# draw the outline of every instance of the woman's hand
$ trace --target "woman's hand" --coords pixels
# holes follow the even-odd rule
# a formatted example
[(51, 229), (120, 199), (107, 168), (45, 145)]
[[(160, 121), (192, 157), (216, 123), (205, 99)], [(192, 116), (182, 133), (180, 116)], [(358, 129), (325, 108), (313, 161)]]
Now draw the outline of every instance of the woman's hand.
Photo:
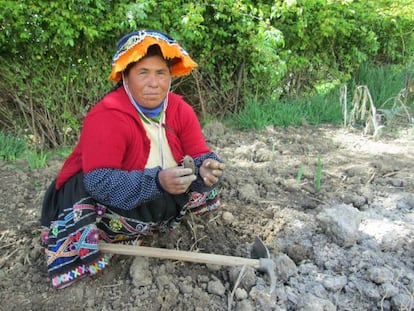
[(164, 190), (171, 194), (181, 194), (186, 192), (193, 181), (196, 180), (196, 176), (192, 173), (192, 169), (188, 168), (184, 168), (180, 166), (174, 167), (162, 170), (159, 172), (158, 177), (160, 184)]
[(207, 159), (205, 160), (204, 160), (199, 170), (199, 173), (204, 182), (205, 185), (209, 187), (213, 186), (213, 185), (219, 181), (219, 179), (223, 174), (223, 170), (225, 169), (225, 165), (224, 164), (212, 159)]

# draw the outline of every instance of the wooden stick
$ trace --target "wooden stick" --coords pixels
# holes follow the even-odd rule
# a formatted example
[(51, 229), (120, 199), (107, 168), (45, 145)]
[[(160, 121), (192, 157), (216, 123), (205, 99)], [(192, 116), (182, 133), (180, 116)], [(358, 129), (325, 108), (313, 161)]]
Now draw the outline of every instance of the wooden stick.
[(201, 253), (160, 248), (140, 246), (135, 246), (119, 244), (104, 243), (100, 243), (99, 246), (100, 251), (114, 254), (138, 256), (165, 259), (169, 259), (181, 261), (228, 266), (249, 266), (258, 269), (262, 267), (259, 259), (253, 259), (241, 257), (230, 256), (213, 254)]

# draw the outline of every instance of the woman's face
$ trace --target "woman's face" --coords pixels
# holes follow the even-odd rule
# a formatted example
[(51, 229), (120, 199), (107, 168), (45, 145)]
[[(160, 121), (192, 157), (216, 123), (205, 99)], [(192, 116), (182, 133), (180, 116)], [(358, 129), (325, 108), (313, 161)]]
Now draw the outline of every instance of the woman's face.
[(146, 108), (156, 108), (164, 99), (166, 97), (170, 87), (171, 79), (170, 71), (166, 62), (161, 56), (155, 55), (153, 56), (147, 56), (132, 66), (128, 73), (124, 78), (133, 97), (140, 105)]

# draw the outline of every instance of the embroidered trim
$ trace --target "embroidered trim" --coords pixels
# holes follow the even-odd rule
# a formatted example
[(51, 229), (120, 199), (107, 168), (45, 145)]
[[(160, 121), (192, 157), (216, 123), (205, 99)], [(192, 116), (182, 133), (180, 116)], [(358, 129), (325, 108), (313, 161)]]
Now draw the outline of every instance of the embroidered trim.
[(109, 263), (111, 256), (113, 255), (105, 253), (101, 258), (94, 262), (88, 265), (80, 265), (73, 269), (65, 273), (60, 274), (52, 277), (52, 285), (57, 288), (60, 289), (64, 288), (70, 285), (74, 282), (88, 275), (95, 275), (101, 271), (110, 264)]
[(178, 227), (184, 217), (188, 213), (193, 213), (197, 215), (202, 215), (219, 210), (220, 202), (217, 195), (217, 190), (206, 193), (191, 193), (189, 202), (184, 206), (176, 217), (159, 223), (148, 223), (135, 219), (131, 219), (118, 215), (103, 205), (97, 204), (91, 199), (83, 199), (73, 205), (63, 210), (58, 219), (52, 222), (50, 228), (42, 228), (40, 240), (47, 256), (48, 271), (51, 276), (53, 286), (57, 288), (63, 288), (88, 275), (94, 275), (100, 272), (108, 265), (111, 254), (100, 254), (98, 246), (99, 241), (105, 241), (109, 243), (120, 242), (135, 245), (141, 245), (143, 236), (152, 235), (154, 231), (167, 232), (171, 231)]

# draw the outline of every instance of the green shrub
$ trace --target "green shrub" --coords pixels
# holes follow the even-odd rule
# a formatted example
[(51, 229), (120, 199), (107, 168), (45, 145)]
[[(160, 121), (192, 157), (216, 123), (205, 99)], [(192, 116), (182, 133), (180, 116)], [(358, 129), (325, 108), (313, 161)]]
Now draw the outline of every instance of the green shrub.
[(369, 27), (370, 19), (375, 18), (374, 4), (369, 1), (360, 2), (355, 1), (299, 0), (297, 1), (279, 1), (272, 8), (272, 15), (276, 17), (272, 20), (272, 24), (282, 32), (285, 36), (286, 51), (283, 56), (287, 64), (287, 74), (284, 78), (284, 92), (291, 96), (306, 93), (312, 93), (317, 85), (335, 81), (344, 81), (350, 78), (352, 73), (361, 63), (374, 55), (378, 49), (378, 45), (375, 32)]
[[(248, 113), (257, 114), (255, 124), (270, 122), (299, 124), (304, 120), (314, 123), (336, 120), (336, 107), (329, 99), (315, 107), (312, 99), (293, 108), (285, 103), (291, 96), (301, 98), (303, 94), (313, 95), (327, 86), (337, 86), (349, 80), (362, 63), (369, 60), (384, 63), (406, 64), (414, 52), (413, 15), (414, 3), (407, 0), (392, 1), (388, 0), (347, 1), (313, 0), (279, 1), (221, 0), (200, 1), (108, 0), (63, 1), (29, 0), (25, 1), (3, 0), (0, 4), (0, 113), (1, 127), (14, 132), (25, 130), (35, 137), (36, 144), (45, 148), (73, 144), (76, 140), (84, 114), (112, 86), (107, 80), (116, 42), (122, 34), (141, 28), (158, 29), (169, 34), (182, 43), (200, 66), (190, 76), (174, 80), (173, 89), (183, 95), (203, 118), (218, 117), (241, 112), (242, 122), (250, 123)], [(284, 118), (263, 116), (257, 111), (259, 104), (264, 111), (286, 111)], [(302, 114), (286, 116), (301, 109)], [(327, 109), (332, 112), (321, 112), (316, 109)]]
[[(399, 64), (406, 64), (412, 60), (414, 52), (414, 33), (413, 29), (414, 17), (414, 2), (411, 0), (370, 0), (374, 5), (374, 9), (375, 15), (372, 14), (369, 25), (376, 35), (379, 44), (379, 48), (374, 58), (374, 60), (382, 64), (390, 63)], [(361, 1), (362, 5), (365, 5), (365, 1)]]

